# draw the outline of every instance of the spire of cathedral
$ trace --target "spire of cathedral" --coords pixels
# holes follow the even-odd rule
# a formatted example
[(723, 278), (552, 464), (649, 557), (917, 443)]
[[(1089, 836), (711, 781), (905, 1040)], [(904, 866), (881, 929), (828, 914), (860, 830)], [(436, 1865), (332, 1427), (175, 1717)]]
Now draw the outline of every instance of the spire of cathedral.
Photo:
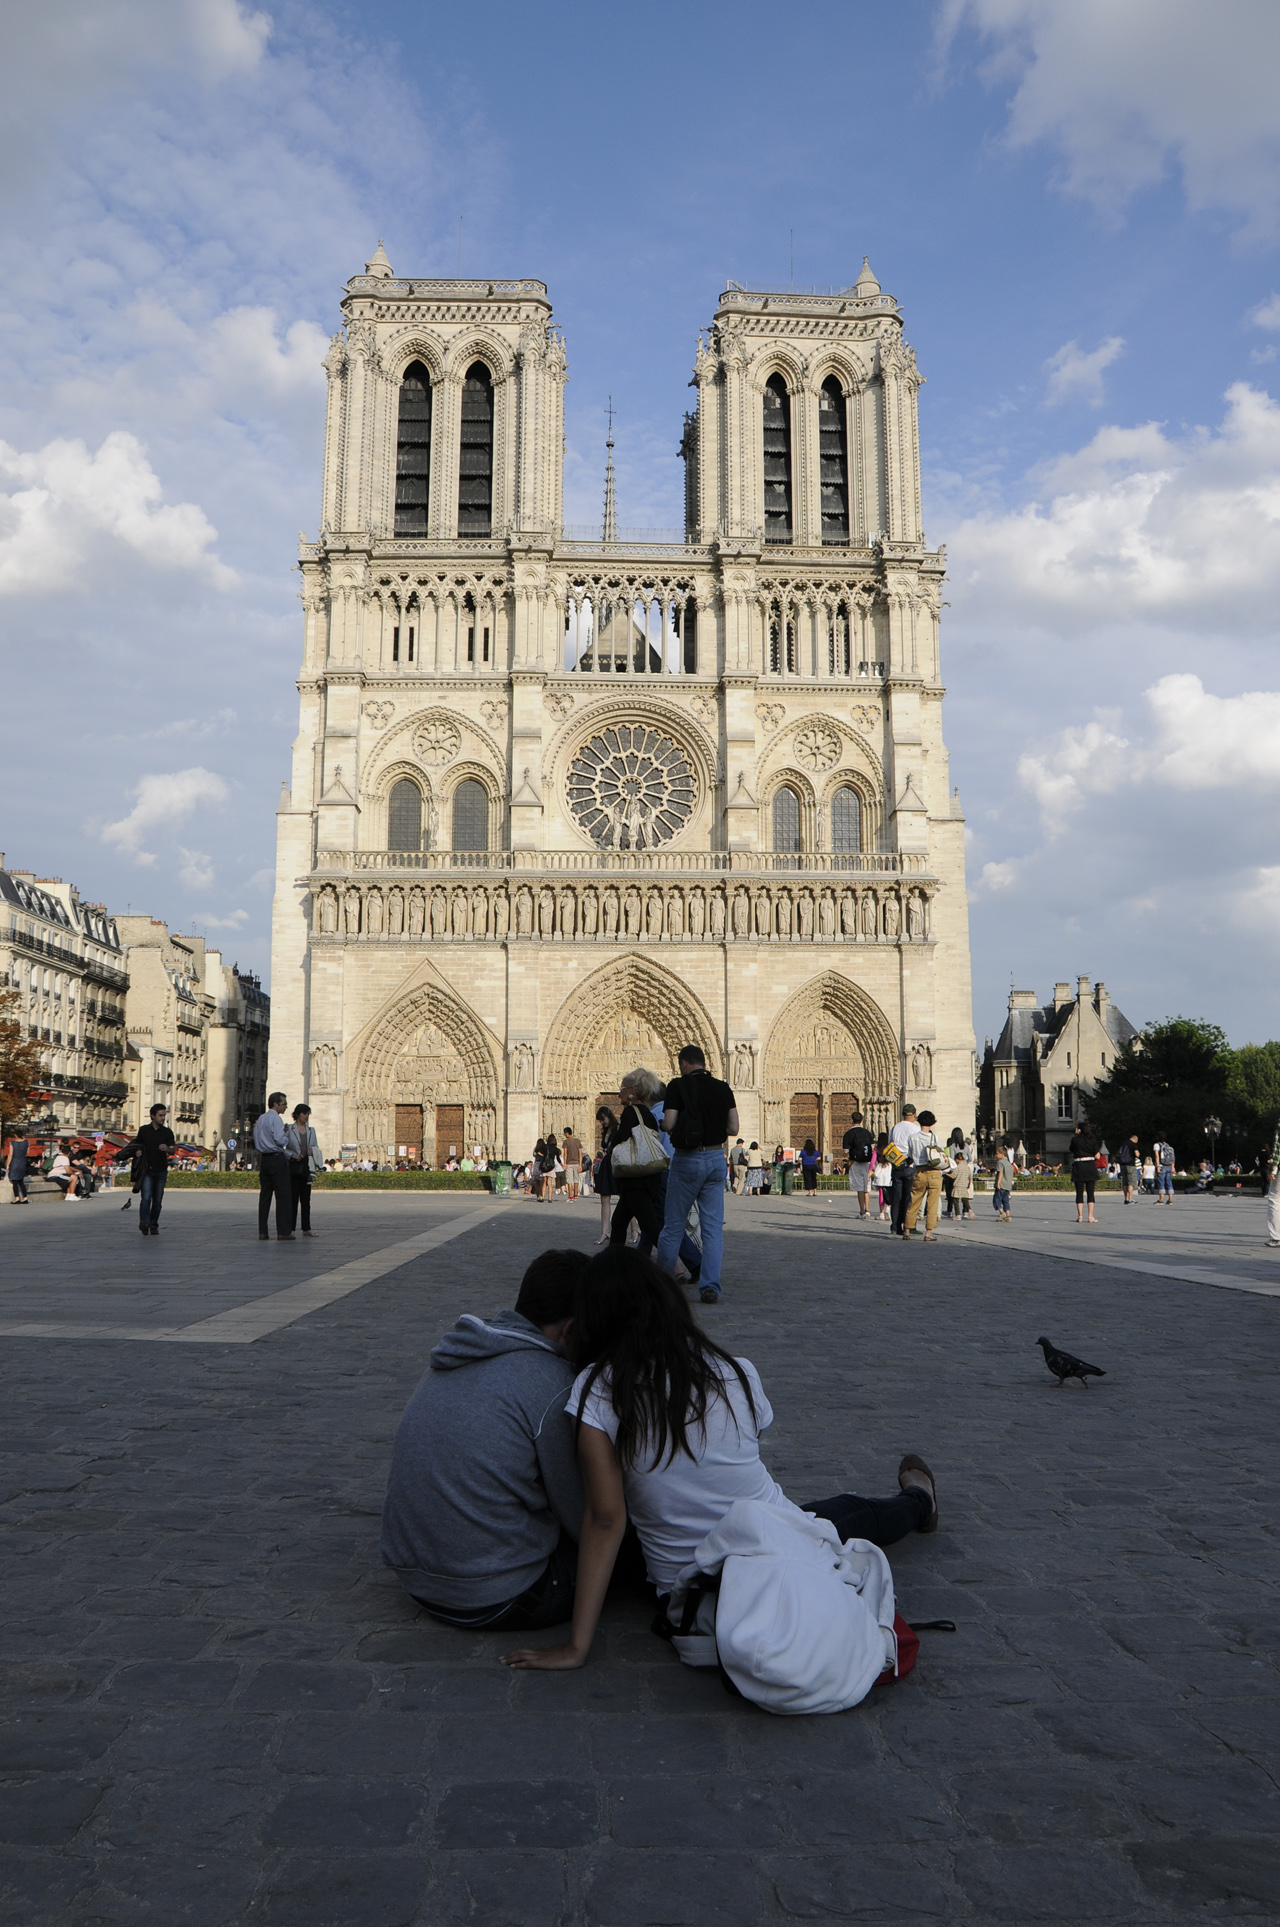
[(862, 299), (878, 295), (881, 291), (880, 285), (869, 265), (869, 258), (864, 255), (863, 266), (853, 290), (854, 294)]
[(381, 238), (379, 238), (376, 251), (372, 259), (365, 264), (365, 274), (381, 278), (391, 278), (393, 274), (392, 266), (384, 250)]
[(614, 441), (612, 433), (612, 403), (610, 395), (608, 411), (607, 461), (606, 466), (603, 523), (603, 541), (608, 544), (617, 541), (615, 484), (613, 459)]

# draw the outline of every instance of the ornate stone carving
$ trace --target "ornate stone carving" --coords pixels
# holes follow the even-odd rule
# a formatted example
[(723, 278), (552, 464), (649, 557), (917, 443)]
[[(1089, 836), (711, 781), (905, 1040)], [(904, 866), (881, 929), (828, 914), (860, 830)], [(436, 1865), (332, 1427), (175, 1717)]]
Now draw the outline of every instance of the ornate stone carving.
[(506, 723), (508, 712), (508, 704), (504, 698), (492, 698), (481, 703), (480, 708), (481, 716), (490, 728), (496, 730), (502, 728)]
[(842, 745), (838, 733), (829, 725), (819, 722), (807, 725), (798, 731), (795, 740), (795, 754), (804, 767), (815, 772), (830, 769), (839, 761)]
[(855, 704), (851, 712), (854, 725), (860, 732), (869, 733), (877, 729), (881, 722), (881, 711), (871, 704)]
[(510, 1088), (517, 1091), (531, 1091), (534, 1087), (534, 1055), (532, 1050), (526, 1043), (519, 1043), (511, 1049), (509, 1063)]
[(694, 715), (703, 721), (708, 721), (715, 716), (717, 709), (717, 700), (714, 692), (703, 692), (694, 698), (692, 708)]
[(785, 718), (785, 706), (777, 703), (761, 703), (756, 706), (756, 713), (765, 730), (771, 734), (777, 730)]
[(460, 731), (448, 717), (430, 717), (414, 731), (413, 744), (415, 754), (428, 766), (439, 767), (447, 764), (457, 756), (461, 743)]
[(316, 1047), (311, 1054), (311, 1089), (316, 1092), (330, 1092), (336, 1088), (337, 1055), (332, 1046), (327, 1044)]
[(372, 727), (379, 730), (385, 727), (394, 714), (395, 704), (389, 701), (370, 701), (363, 704), (363, 712), (370, 722)]
[(734, 1047), (731, 1061), (729, 1081), (736, 1090), (751, 1088), (755, 1082), (755, 1055), (752, 1046), (746, 1043), (740, 1043)]
[(563, 721), (571, 712), (574, 706), (574, 697), (571, 692), (554, 688), (545, 695), (545, 706), (557, 720)]
[(670, 841), (689, 822), (696, 796), (696, 780), (689, 755), (667, 732), (642, 725), (620, 724), (608, 727), (584, 743), (573, 758), (568, 779), (569, 810), (582, 830), (602, 849), (649, 849)]

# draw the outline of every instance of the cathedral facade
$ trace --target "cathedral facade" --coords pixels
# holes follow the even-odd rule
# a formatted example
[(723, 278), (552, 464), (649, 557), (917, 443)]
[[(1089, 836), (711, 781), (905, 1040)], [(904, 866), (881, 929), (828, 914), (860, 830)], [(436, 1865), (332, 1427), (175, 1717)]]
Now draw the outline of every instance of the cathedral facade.
[(921, 521), (916, 366), (897, 305), (866, 267), (853, 288), (828, 296), (726, 290), (695, 353), (696, 409), (684, 418), (685, 528), (661, 540), (616, 529), (611, 458), (600, 534), (566, 528), (562, 505), (564, 347), (542, 282), (400, 279), (380, 249), (343, 297), (344, 330), (331, 341), (321, 535), (300, 548), (305, 637), (292, 776), (279, 804), (269, 1085), (310, 1102), (322, 1148), (442, 1163), (454, 1146), (523, 1158), (539, 1135), (571, 1125), (591, 1144), (595, 1110), (637, 1063), (671, 1075), (679, 1046), (695, 1040), (734, 1087), (746, 1139), (838, 1147), (855, 1102), (878, 1130), (906, 1095), (948, 1127), (974, 1120), (974, 1069), (962, 820), (943, 747), (938, 633), (945, 555), (926, 548)]

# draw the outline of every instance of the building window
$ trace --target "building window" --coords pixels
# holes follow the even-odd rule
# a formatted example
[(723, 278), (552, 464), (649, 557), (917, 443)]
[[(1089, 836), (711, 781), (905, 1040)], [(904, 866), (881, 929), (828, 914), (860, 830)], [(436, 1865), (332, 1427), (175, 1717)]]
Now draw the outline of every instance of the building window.
[(394, 626), (392, 633), (392, 661), (397, 663), (400, 659), (400, 630), (399, 626)]
[(675, 618), (676, 634), (681, 641), (683, 670), (685, 674), (697, 674), (697, 603), (690, 598), (682, 611), (677, 610)]
[(422, 847), (422, 793), (417, 783), (405, 777), (394, 784), (390, 793), (388, 813), (388, 849), (394, 851), (419, 852)]
[(483, 851), (488, 849), (488, 829), (489, 799), (484, 785), (475, 779), (465, 779), (454, 792), (452, 810), (452, 846), (455, 851)]
[(1073, 1086), (1058, 1086), (1058, 1119), (1063, 1120), (1071, 1120), (1073, 1116)]
[(823, 545), (847, 545), (849, 538), (847, 441), (845, 399), (838, 380), (832, 375), (823, 384), (819, 398), (819, 422), (821, 489), (821, 539)]
[(493, 389), (491, 376), (483, 363), (477, 362), (469, 369), (463, 385), (461, 411), (458, 534), (464, 538), (485, 538), (492, 532)]
[(791, 408), (790, 399), (782, 376), (775, 374), (766, 382), (763, 398), (763, 466), (765, 539), (767, 543), (790, 543), (792, 539)]
[(423, 537), (427, 535), (432, 401), (430, 377), (424, 364), (415, 360), (405, 371), (400, 387), (395, 518), (395, 534)]
[(800, 799), (794, 789), (784, 786), (776, 792), (773, 802), (773, 850), (779, 853), (794, 854), (800, 852)]
[(862, 810), (860, 797), (854, 789), (845, 785), (836, 791), (831, 803), (831, 848), (834, 853), (859, 853), (862, 848)]

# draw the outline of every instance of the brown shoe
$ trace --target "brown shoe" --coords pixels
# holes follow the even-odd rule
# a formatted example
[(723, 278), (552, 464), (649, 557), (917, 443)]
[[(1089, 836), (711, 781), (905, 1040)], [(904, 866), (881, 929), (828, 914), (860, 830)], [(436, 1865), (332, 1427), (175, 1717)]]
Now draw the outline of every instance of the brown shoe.
[(258, 1235), (260, 1241), (270, 1241), (270, 1234), (265, 1232), (260, 1232)]
[(308, 1237), (314, 1237), (316, 1234), (309, 1228), (304, 1228), (302, 1235)]
[(899, 1486), (904, 1491), (912, 1489), (927, 1491), (933, 1507), (931, 1519), (917, 1529), (923, 1533), (936, 1532), (938, 1525), (938, 1504), (934, 1476), (924, 1459), (915, 1453), (908, 1453), (902, 1458), (898, 1471)]
[(294, 1234), (278, 1234), (277, 1241), (283, 1242), (288, 1241), (295, 1241), (295, 1237)]

